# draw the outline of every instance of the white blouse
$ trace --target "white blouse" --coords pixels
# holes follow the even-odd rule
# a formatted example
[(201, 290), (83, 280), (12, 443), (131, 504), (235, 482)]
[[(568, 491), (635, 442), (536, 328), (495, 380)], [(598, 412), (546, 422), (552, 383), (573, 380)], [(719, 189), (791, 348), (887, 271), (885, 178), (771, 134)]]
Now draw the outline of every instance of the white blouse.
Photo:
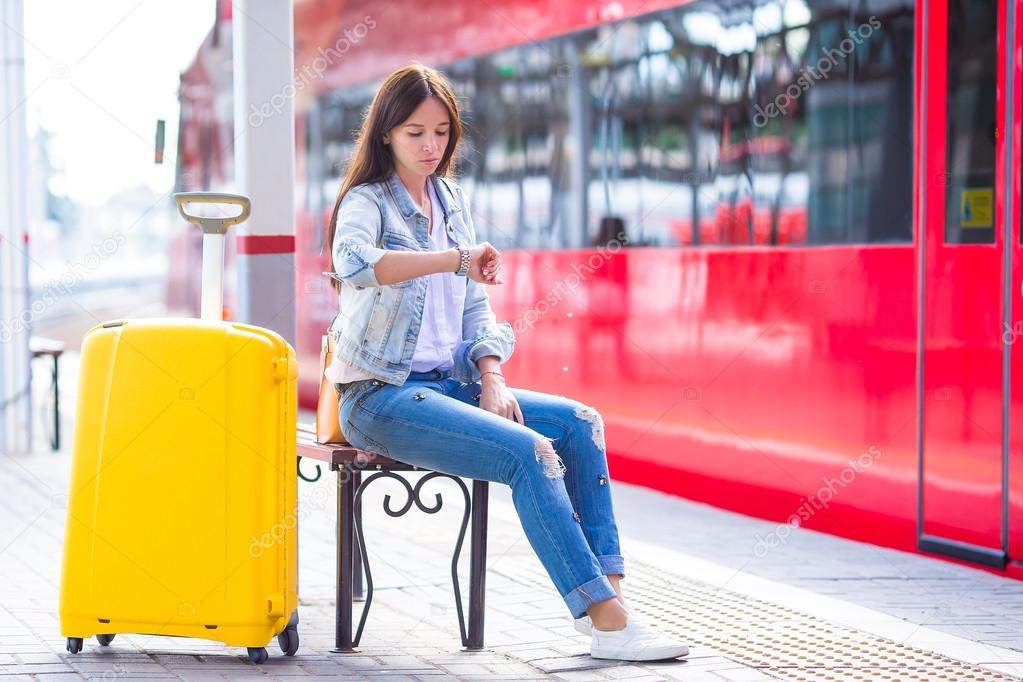
[[(427, 274), (427, 290), (419, 335), (411, 363), (411, 372), (422, 372), (438, 369), (444, 370), (451, 369), (454, 364), (453, 351), (461, 339), (461, 325), (465, 299), (467, 280), (451, 272)], [(443, 211), (432, 182), (427, 181), (426, 186), (430, 196), (432, 208), (432, 221), (428, 247), (432, 251), (440, 251), (457, 246), (450, 239), (445, 228)], [(343, 383), (372, 378), (369, 374), (333, 359), (324, 375), (333, 383)]]

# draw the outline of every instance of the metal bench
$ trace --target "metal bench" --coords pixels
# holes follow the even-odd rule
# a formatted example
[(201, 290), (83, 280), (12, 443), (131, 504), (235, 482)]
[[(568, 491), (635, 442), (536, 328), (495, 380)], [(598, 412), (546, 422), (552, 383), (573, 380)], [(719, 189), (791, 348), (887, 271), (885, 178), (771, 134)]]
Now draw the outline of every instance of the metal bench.
[[(366, 487), (378, 478), (389, 477), (401, 481), (409, 497), (401, 509), (391, 510), (390, 495), (384, 496), (383, 509), (390, 517), (399, 517), (409, 511), (413, 504), (425, 513), (436, 513), (442, 506), (441, 493), (436, 493), (435, 504), (427, 507), (420, 498), (420, 490), (427, 481), (440, 477), (453, 479), (462, 491), (465, 507), (451, 564), (451, 571), (462, 646), (469, 650), (481, 650), (484, 646), (484, 611), (488, 499), (489, 481), (473, 480), (471, 496), (464, 482), (458, 477), (421, 468), (379, 455), (359, 450), (348, 444), (317, 443), (313, 425), (299, 424), (297, 431), (297, 448), (299, 475), (305, 481), (316, 481), (322, 476), (321, 463), (328, 464), (331, 470), (337, 472), (337, 580), (335, 653), (351, 653), (359, 643), (372, 600), (373, 584), (362, 523), (361, 497)], [(466, 629), (456, 567), (471, 516), (471, 543), (468, 629)], [(352, 631), (353, 602), (362, 592), (363, 571), (366, 579), (365, 601), (354, 639)], [(427, 472), (414, 486), (394, 472)], [(302, 457), (318, 462), (315, 475), (307, 476), (302, 471)]]
[(51, 440), (51, 446), (53, 450), (60, 450), (60, 420), (59, 397), (59, 359), (65, 351), (65, 344), (56, 340), (33, 336), (30, 340), (30, 349), (33, 359), (48, 356), (52, 358), (52, 369), (51, 373), (52, 381), (54, 409), (53, 434)]

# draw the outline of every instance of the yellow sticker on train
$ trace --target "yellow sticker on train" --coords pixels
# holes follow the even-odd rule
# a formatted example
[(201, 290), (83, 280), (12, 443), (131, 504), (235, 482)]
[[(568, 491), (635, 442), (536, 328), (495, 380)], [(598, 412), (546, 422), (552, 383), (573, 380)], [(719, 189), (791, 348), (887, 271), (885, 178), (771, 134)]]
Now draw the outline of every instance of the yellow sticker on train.
[(989, 228), (993, 226), (993, 188), (983, 188), (981, 189), (964, 189), (961, 193), (961, 205), (960, 224), (962, 228)]

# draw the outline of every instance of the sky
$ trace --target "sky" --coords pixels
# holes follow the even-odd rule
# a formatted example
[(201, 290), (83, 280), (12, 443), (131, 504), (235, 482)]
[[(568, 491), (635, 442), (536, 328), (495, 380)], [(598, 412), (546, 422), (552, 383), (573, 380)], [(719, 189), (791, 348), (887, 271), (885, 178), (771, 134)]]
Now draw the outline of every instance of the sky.
[[(162, 194), (172, 189), (177, 136), (179, 75), (193, 60), (201, 42), (214, 23), (215, 0), (105, 0), (98, 2), (75, 0), (25, 0), (26, 114), (30, 137), (42, 125), (54, 134), (53, 148), (55, 165), (63, 168), (66, 182), (51, 189), (68, 195), (75, 203), (100, 206), (118, 191), (143, 184)], [(166, 120), (165, 157), (163, 166), (154, 164), (154, 145), (157, 119)]]

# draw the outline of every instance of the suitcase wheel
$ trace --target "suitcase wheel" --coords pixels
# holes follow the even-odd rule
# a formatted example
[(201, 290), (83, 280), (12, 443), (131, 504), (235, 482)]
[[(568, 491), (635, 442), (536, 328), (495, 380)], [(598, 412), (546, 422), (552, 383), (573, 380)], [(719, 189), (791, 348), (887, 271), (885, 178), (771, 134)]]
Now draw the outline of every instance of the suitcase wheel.
[(281, 651), (287, 656), (294, 656), (297, 652), (299, 648), (299, 636), (297, 626), (293, 625), (289, 625), (285, 630), (278, 634), (277, 639)]
[(75, 638), (67, 638), (66, 643), (66, 648), (69, 653), (73, 654), (77, 654), (81, 652), (83, 648), (83, 638)]
[(109, 646), (115, 638), (115, 634), (100, 634), (95, 636), (97, 641), (101, 646)]
[(265, 648), (260, 647), (258, 648), (250, 648), (247, 649), (249, 660), (254, 663), (259, 664), (265, 663), (268, 660), (269, 656)]

